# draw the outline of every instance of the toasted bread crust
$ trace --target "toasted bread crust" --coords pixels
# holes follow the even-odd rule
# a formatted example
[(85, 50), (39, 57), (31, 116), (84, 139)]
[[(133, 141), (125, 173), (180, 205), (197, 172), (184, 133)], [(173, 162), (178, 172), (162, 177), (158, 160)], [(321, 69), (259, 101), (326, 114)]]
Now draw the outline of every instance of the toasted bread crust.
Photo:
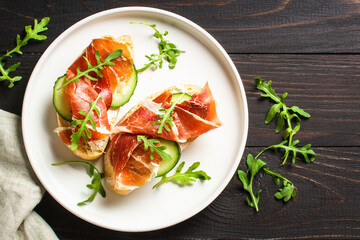
[[(112, 164), (112, 150), (111, 141), (110, 141), (105, 151), (104, 157), (104, 161), (105, 181), (110, 190), (118, 194), (122, 195), (126, 195), (132, 191), (132, 189), (120, 189), (116, 188), (116, 183), (114, 170)], [(202, 88), (196, 85), (186, 84), (187, 85), (176, 86), (170, 87), (166, 89), (153, 94), (142, 100), (137, 105), (132, 108), (123, 116), (119, 122), (120, 123), (126, 119), (134, 112), (140, 107), (142, 106), (144, 102), (155, 99), (155, 98), (163, 93), (163, 92), (168, 91), (173, 92), (171, 93), (183, 92), (187, 93), (191, 95), (200, 93)], [(187, 146), (193, 142), (197, 138), (193, 138), (183, 143), (178, 143), (180, 148), (182, 152)]]

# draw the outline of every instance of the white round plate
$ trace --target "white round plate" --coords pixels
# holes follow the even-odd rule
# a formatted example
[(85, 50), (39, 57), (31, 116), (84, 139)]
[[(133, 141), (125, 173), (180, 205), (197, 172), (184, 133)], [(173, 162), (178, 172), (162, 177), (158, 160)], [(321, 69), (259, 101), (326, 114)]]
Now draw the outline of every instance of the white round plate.
[[(127, 7), (114, 9), (98, 13), (81, 20), (62, 33), (47, 49), (38, 62), (31, 75), (23, 102), (22, 121), (23, 137), (28, 157), (37, 176), (48, 192), (64, 207), (77, 216), (91, 223), (106, 228), (121, 231), (135, 232), (156, 230), (176, 224), (193, 216), (209, 205), (224, 189), (231, 179), (237, 169), (243, 153), (247, 137), (248, 125), (248, 112), (245, 92), (239, 75), (236, 68), (228, 55), (216, 40), (198, 25), (178, 15), (159, 9), (140, 7)], [(223, 126), (201, 136), (184, 151), (180, 160), (186, 162), (184, 170), (188, 168), (193, 162), (200, 161), (199, 169), (204, 170), (212, 179), (208, 181), (198, 181), (190, 186), (180, 187), (173, 183), (162, 184), (156, 189), (151, 188), (160, 179), (155, 179), (126, 196), (121, 196), (112, 192), (105, 186), (107, 197), (103, 198), (98, 194), (93, 202), (85, 206), (78, 206), (77, 203), (88, 198), (91, 192), (86, 186), (91, 180), (87, 173), (87, 169), (82, 165), (70, 165), (54, 166), (50, 164), (62, 161), (79, 160), (65, 146), (54, 131), (57, 126), (56, 113), (52, 104), (52, 91), (55, 80), (65, 73), (67, 69), (92, 39), (107, 35), (117, 37), (124, 34), (131, 35), (134, 41), (135, 65), (140, 69), (147, 61), (145, 55), (158, 52), (158, 40), (153, 36), (154, 32), (150, 27), (139, 24), (130, 24), (130, 22), (145, 22), (156, 24), (160, 32), (170, 32), (166, 37), (184, 51), (178, 58), (178, 63), (174, 69), (169, 69), (166, 60), (162, 68), (155, 71), (150, 69), (138, 75), (138, 84), (132, 99), (120, 110), (121, 116), (139, 101), (153, 93), (171, 86), (181, 84), (196, 84), (203, 87), (207, 81), (217, 102), (217, 111)], [(102, 158), (93, 162), (102, 171)]]

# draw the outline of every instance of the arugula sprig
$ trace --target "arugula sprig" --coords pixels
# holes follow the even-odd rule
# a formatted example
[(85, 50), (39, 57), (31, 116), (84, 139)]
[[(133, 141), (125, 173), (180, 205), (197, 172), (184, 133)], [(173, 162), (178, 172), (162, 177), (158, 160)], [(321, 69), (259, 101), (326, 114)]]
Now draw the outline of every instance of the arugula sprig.
[(281, 199), (285, 202), (289, 201), (291, 198), (296, 196), (295, 185), (294, 187), (293, 183), (278, 173), (272, 171), (268, 168), (265, 168), (264, 166), (263, 170), (264, 172), (273, 177), (274, 181), (277, 185), (280, 185), (281, 183), (281, 179), (283, 182), (283, 187), (279, 188), (278, 192), (274, 195), (277, 199), (281, 200)]
[(153, 159), (154, 157), (154, 153), (156, 152), (162, 159), (163, 160), (172, 160), (172, 156), (164, 151), (165, 150), (168, 148), (165, 146), (157, 145), (155, 145), (160, 143), (161, 142), (157, 139), (148, 139), (146, 136), (142, 135), (137, 135), (137, 141), (139, 142), (143, 141), (144, 143), (144, 149), (146, 152), (149, 148), (151, 152), (150, 154), (150, 158)]
[[(269, 98), (275, 102), (275, 103), (270, 109), (267, 114), (265, 121), (266, 124), (270, 123), (274, 118), (278, 114), (277, 122), (275, 131), (278, 133), (285, 127), (283, 138), (284, 140), (288, 140), (288, 148), (285, 148), (284, 144), (287, 142), (282, 142), (278, 147), (293, 151), (295, 157), (297, 152), (302, 152), (312, 146), (309, 144), (299, 149), (299, 151), (296, 150), (296, 144), (300, 141), (296, 140), (293, 143), (293, 138), (296, 133), (300, 130), (300, 125), (301, 121), (300, 117), (310, 118), (310, 114), (306, 112), (302, 109), (297, 106), (287, 107), (285, 103), (285, 98), (287, 97), (287, 93), (285, 93), (280, 97), (276, 94), (275, 90), (271, 86), (271, 81), (265, 82), (265, 80), (261, 78), (255, 78), (255, 82), (258, 89), (265, 93), (260, 96)], [(283, 160), (282, 165), (285, 164), (289, 155), (289, 151), (286, 151), (283, 156)], [(311, 161), (314, 161), (316, 157), (315, 153), (311, 149)], [(292, 125), (293, 121), (295, 121), (295, 126)], [(305, 158), (308, 163), (308, 158)], [(293, 158), (293, 162), (296, 160)], [(310, 155), (310, 150), (308, 152)], [(306, 157), (306, 155), (303, 156)]]
[(78, 148), (78, 144), (80, 140), (81, 136), (86, 144), (87, 144), (89, 139), (91, 138), (91, 132), (88, 127), (87, 124), (89, 121), (93, 130), (96, 130), (96, 124), (94, 119), (92, 118), (91, 114), (94, 110), (98, 116), (100, 116), (100, 112), (96, 105), (96, 104), (101, 97), (101, 94), (99, 94), (95, 101), (91, 102), (90, 103), (90, 109), (88, 113), (86, 113), (82, 110), (80, 108), (79, 113), (85, 117), (84, 119), (78, 120), (74, 120), (70, 123), (74, 126), (76, 126), (80, 125), (79, 129), (74, 133), (71, 136), (71, 149), (74, 150)]
[[(162, 120), (158, 121), (156, 121), (152, 124), (155, 125), (160, 125), (158, 129), (157, 133), (161, 134), (162, 133), (162, 129), (165, 128), (165, 130), (169, 132), (170, 130), (169, 126), (173, 128), (174, 124), (172, 116), (173, 112), (176, 105), (182, 98), (185, 94), (184, 92), (176, 101), (174, 101), (170, 107), (171, 108), (158, 110), (165, 113), (163, 114), (156, 115)], [(168, 127), (167, 125), (168, 123), (169, 125)]]
[(19, 81), (23, 78), (20, 76), (11, 77), (8, 75), (12, 72), (16, 71), (17, 67), (22, 63), (19, 62), (6, 69), (5, 68), (5, 63), (4, 63), (0, 61), (0, 73), (2, 74), (0, 77), (0, 81), (3, 81), (8, 80), (9, 82), (8, 88), (12, 88), (13, 87), (15, 82)]
[(209, 180), (212, 178), (209, 176), (203, 171), (202, 170), (194, 171), (196, 169), (200, 166), (200, 162), (196, 162), (191, 165), (188, 169), (188, 170), (182, 173), (181, 172), (186, 162), (182, 162), (177, 168), (175, 173), (171, 176), (165, 176), (167, 175), (162, 176), (161, 180), (152, 187), (155, 188), (159, 186), (159, 185), (163, 183), (167, 183), (170, 181), (180, 185), (187, 185), (193, 183), (191, 182), (196, 182), (196, 179), (205, 180)]
[(113, 66), (115, 63), (111, 61), (117, 58), (121, 55), (122, 51), (123, 50), (119, 49), (113, 52), (107, 56), (107, 58), (103, 61), (101, 61), (99, 52), (96, 49), (95, 53), (95, 57), (97, 62), (95, 65), (91, 65), (88, 59), (84, 56), (83, 57), (87, 63), (87, 68), (85, 71), (81, 71), (79, 66), (77, 69), (77, 75), (73, 78), (69, 80), (66, 76), (66, 82), (60, 87), (56, 90), (59, 90), (65, 87), (72, 82), (76, 81), (79, 82), (81, 77), (85, 77), (84, 76), (93, 81), (97, 81), (97, 78), (95, 78), (89, 75), (91, 72), (95, 72), (101, 79), (103, 76), (100, 71), (104, 69), (104, 66), (109, 65)]
[(168, 40), (167, 41), (164, 37), (168, 35), (168, 30), (163, 33), (156, 29), (156, 24), (149, 24), (145, 21), (143, 22), (130, 22), (130, 24), (141, 24), (146, 25), (150, 27), (155, 31), (154, 36), (158, 39), (160, 40), (159, 45), (159, 54), (154, 54), (144, 56), (149, 60), (149, 63), (145, 64), (143, 68), (137, 70), (138, 72), (142, 72), (149, 68), (149, 67), (153, 66), (154, 70), (158, 68), (162, 68), (163, 62), (163, 58), (165, 58), (169, 63), (169, 68), (175, 68), (177, 61), (177, 57), (181, 55), (179, 54), (185, 51), (178, 49), (176, 45)]
[[(278, 117), (275, 131), (278, 133), (286, 126), (284, 132), (284, 139), (281, 143), (272, 145), (265, 148), (257, 154), (255, 158), (249, 153), (247, 157), (247, 164), (248, 168), (247, 172), (238, 169), (238, 177), (241, 182), (244, 189), (248, 192), (250, 196), (247, 200), (248, 205), (255, 208), (257, 212), (258, 210), (259, 197), (261, 190), (258, 191), (256, 195), (253, 192), (252, 186), (255, 175), (262, 169), (267, 174), (272, 176), (276, 184), (280, 185), (281, 181), (284, 182), (282, 186), (274, 196), (278, 199), (286, 202), (296, 195), (294, 184), (289, 180), (277, 173), (272, 171), (269, 168), (263, 167), (267, 164), (259, 158), (261, 154), (270, 149), (277, 151), (280, 149), (284, 150), (283, 160), (282, 165), (284, 165), (292, 152), (292, 163), (295, 163), (295, 160), (298, 154), (302, 155), (306, 163), (313, 162), (316, 158), (316, 154), (310, 147), (312, 145), (308, 144), (302, 147), (298, 147), (299, 140), (293, 140), (293, 136), (300, 130), (301, 117), (309, 118), (311, 116), (302, 109), (296, 106), (287, 107), (285, 103), (286, 93), (279, 97), (271, 86), (271, 80), (267, 83), (261, 78), (254, 78), (258, 89), (264, 92), (261, 96), (269, 98), (275, 102), (268, 112), (265, 121), (266, 124), (270, 123), (278, 113)], [(293, 120), (295, 121), (295, 127), (292, 126)]]
[[(248, 154), (246, 163), (247, 163), (248, 168), (247, 172), (241, 171), (243, 170), (238, 170), (238, 177), (242, 183), (245, 190), (249, 192), (251, 199), (247, 198), (247, 202), (249, 206), (254, 207), (258, 212), (259, 193), (260, 195), (261, 190), (258, 191), (256, 197), (253, 192), (253, 188), (252, 185), (254, 178), (257, 173), (266, 163), (261, 160), (257, 158), (253, 158), (252, 154)], [(250, 174), (250, 179), (248, 178), (248, 174)]]
[(151, 54), (149, 55), (145, 55), (145, 57), (150, 61), (146, 64), (144, 64), (144, 67), (140, 69), (136, 70), (139, 72), (142, 72), (149, 68), (149, 67), (153, 66), (153, 70), (156, 70), (158, 68), (162, 68), (163, 62), (163, 56), (159, 54)]
[[(258, 158), (261, 153), (254, 158), (251, 153), (247, 155), (247, 161), (246, 161), (248, 168), (247, 172), (241, 171), (243, 170), (238, 170), (238, 177), (242, 184), (244, 189), (248, 192), (250, 196), (247, 200), (248, 205), (252, 207), (257, 211), (260, 211), (258, 206), (260, 194), (262, 190), (259, 190), (256, 195), (253, 192), (253, 181), (256, 174), (261, 170), (263, 170), (267, 174), (272, 176), (276, 185), (280, 185), (282, 179), (283, 182), (283, 187), (279, 188), (278, 192), (275, 193), (274, 197), (285, 202), (289, 201), (293, 197), (296, 195), (295, 188), (292, 182), (284, 177), (278, 173), (272, 171), (268, 168), (264, 167), (266, 164), (265, 162)], [(250, 175), (250, 178), (247, 176)]]
[(312, 149), (308, 149), (311, 147), (311, 143), (304, 146), (300, 147), (295, 146), (299, 143), (299, 140), (296, 140), (291, 143), (292, 144), (286, 145), (289, 141), (285, 140), (280, 143), (275, 145), (270, 146), (269, 148), (273, 148), (276, 150), (280, 149), (280, 148), (284, 149), (285, 153), (284, 152), (283, 159), (284, 159), (282, 165), (284, 165), (291, 151), (293, 156), (292, 159), (292, 163), (295, 163), (295, 158), (296, 160), (297, 153), (301, 154), (306, 162), (307, 163), (315, 161), (316, 157), (315, 153)]
[[(63, 161), (65, 162), (54, 163), (51, 165), (56, 166), (67, 164), (84, 164), (88, 166), (89, 168), (89, 174), (92, 179), (91, 184), (87, 184), (86, 187), (94, 190), (91, 196), (87, 199), (83, 201), (78, 203), (79, 206), (88, 204), (89, 203), (93, 201), (97, 193), (98, 193), (104, 198), (106, 197), (106, 193), (101, 181), (102, 178), (104, 178), (104, 174), (99, 171), (95, 166), (85, 161)], [(96, 171), (96, 173), (93, 172)]]
[(46, 26), (51, 19), (48, 17), (44, 17), (39, 23), (37, 19), (34, 20), (34, 26), (29, 25), (25, 27), (26, 36), (22, 40), (20, 36), (21, 35), (17, 35), (16, 40), (16, 47), (11, 50), (6, 52), (5, 54), (0, 57), (0, 71), (1, 75), (0, 77), (0, 81), (5, 81), (5, 80), (9, 81), (8, 87), (11, 88), (13, 87), (15, 82), (19, 81), (23, 78), (20, 76), (11, 77), (9, 74), (15, 71), (20, 66), (20, 62), (14, 64), (6, 69), (4, 60), (8, 57), (12, 57), (12, 54), (15, 53), (22, 55), (21, 48), (28, 44), (29, 40), (33, 39), (40, 41), (47, 39), (46, 35), (40, 35), (38, 34), (48, 29)]

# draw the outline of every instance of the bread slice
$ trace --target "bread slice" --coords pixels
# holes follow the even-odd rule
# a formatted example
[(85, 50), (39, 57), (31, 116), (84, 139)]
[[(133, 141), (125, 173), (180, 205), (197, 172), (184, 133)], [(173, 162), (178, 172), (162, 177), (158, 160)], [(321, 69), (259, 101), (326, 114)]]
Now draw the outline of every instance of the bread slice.
[[(114, 192), (121, 195), (126, 195), (137, 187), (120, 188), (120, 189), (115, 186), (117, 185), (114, 170), (112, 164), (112, 149), (111, 142), (109, 142), (104, 155), (104, 161), (105, 181), (108, 187)], [(151, 95), (141, 101), (135, 106), (128, 111), (120, 120), (119, 123), (120, 123), (126, 119), (141, 106), (147, 101), (154, 99), (166, 91), (170, 91), (172, 93), (184, 92), (190, 94), (190, 95), (197, 94), (201, 92), (202, 88), (196, 85), (188, 84), (184, 85), (174, 86), (164, 90)], [(192, 142), (197, 138), (195, 137), (183, 143), (178, 143), (180, 147), (181, 151), (182, 151)]]
[[(78, 144), (78, 149), (72, 150), (70, 145), (66, 144), (67, 147), (77, 156), (83, 159), (88, 160), (94, 160), (99, 158), (103, 154), (109, 140), (109, 136), (103, 140), (89, 141), (88, 144), (83, 143)], [(123, 35), (115, 39), (115, 38), (111, 36), (104, 36), (101, 38), (115, 41), (123, 44), (127, 46), (129, 51), (130, 56), (125, 56), (130, 59), (134, 59), (134, 51), (133, 42), (131, 36), (127, 35)], [(58, 133), (64, 129), (71, 129), (75, 127), (69, 122), (65, 120), (57, 113), (57, 118), (58, 128), (54, 131)], [(120, 108), (111, 108), (107, 111), (110, 127), (110, 128), (114, 127), (114, 126), (118, 119), (118, 115)], [(84, 49), (83, 53), (87, 49)]]
[[(67, 147), (69, 149), (77, 156), (85, 160), (95, 160), (97, 159), (103, 154), (107, 144), (110, 136), (109, 136), (102, 140), (91, 141), (87, 144), (83, 143), (79, 143), (77, 149), (73, 150), (71, 149), (71, 145), (65, 144)], [(58, 114), (57, 113), (57, 118), (58, 128), (54, 131), (60, 133), (57, 131), (64, 129), (71, 129), (75, 127), (69, 122), (65, 120)], [(114, 127), (120, 108), (116, 108), (118, 109), (110, 109), (108, 110), (108, 114), (110, 126), (111, 128)]]

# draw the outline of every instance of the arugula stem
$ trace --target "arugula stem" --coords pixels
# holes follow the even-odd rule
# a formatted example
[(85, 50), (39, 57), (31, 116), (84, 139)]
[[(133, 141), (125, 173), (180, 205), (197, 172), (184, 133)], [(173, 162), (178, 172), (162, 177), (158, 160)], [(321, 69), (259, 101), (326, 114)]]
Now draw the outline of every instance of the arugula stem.
[(157, 30), (153, 24), (149, 24), (145, 21), (143, 22), (130, 22), (130, 24), (141, 24), (146, 25), (152, 28), (155, 32), (155, 34), (157, 34), (161, 37), (159, 38), (163, 40), (162, 34)]
[(32, 38), (28, 35), (27, 34), (23, 40), (21, 40), (21, 41), (16, 47), (2, 56), (1, 55), (0, 61), (4, 60), (7, 57), (12, 57), (11, 54), (15, 52), (19, 54), (20, 54), (20, 48), (26, 45), (27, 41), (28, 41)]
[(257, 212), (259, 211), (258, 206), (257, 200), (253, 192), (253, 188), (252, 186), (253, 180), (255, 175), (251, 175), (250, 182), (249, 186), (250, 185), (249, 191), (250, 189), (249, 193), (251, 197), (252, 201), (254, 204), (254, 206)]
[(153, 62), (149, 62), (151, 63), (147, 64), (143, 67), (139, 69), (137, 69), (137, 72), (142, 72), (146, 70), (151, 66)]
[[(291, 123), (291, 119), (288, 117), (286, 119), (288, 127), (288, 128), (292, 129), (290, 131), (288, 143), (288, 146), (291, 146), (293, 135), (292, 130), (293, 132), (293, 128)], [(285, 153), (285, 154), (283, 158), (284, 159), (281, 165), (284, 165), (286, 162), (289, 155), (289, 152)], [(283, 108), (286, 113), (286, 117), (287, 116), (290, 116), (290, 112), (289, 114), (288, 109), (285, 104), (284, 102), (283, 104)]]
[(101, 172), (93, 165), (85, 161), (82, 161), (79, 160), (75, 161), (65, 161), (57, 163), (54, 163), (50, 165), (56, 166), (75, 163), (85, 164), (89, 166), (90, 167), (94, 167), (95, 170), (99, 173)]
[(268, 168), (266, 168), (264, 167), (263, 169), (265, 173), (267, 173), (269, 175), (278, 177), (285, 181), (292, 182), (290, 181), (284, 177), (279, 175), (279, 174), (276, 173), (272, 171)]
[[(151, 60), (149, 63), (144, 65), (145, 66), (139, 69), (137, 69), (137, 72), (142, 72), (146, 70), (153, 65), (154, 65), (155, 62), (159, 60)], [(162, 57), (161, 55), (160, 57)]]
[(255, 156), (255, 159), (259, 159), (257, 158), (263, 153), (269, 149), (270, 149), (274, 146), (272, 145), (270, 146), (265, 148)]
[(12, 57), (11, 54), (15, 52), (18, 52), (20, 49), (20, 47), (18, 46), (12, 50), (9, 52), (9, 51), (5, 54), (1, 56), (0, 61), (2, 61), (6, 58), (8, 57)]
[(8, 74), (6, 70), (3, 68), (3, 64), (0, 64), (0, 71), (2, 75), (6, 77), (7, 80), (11, 81), (12, 79)]

